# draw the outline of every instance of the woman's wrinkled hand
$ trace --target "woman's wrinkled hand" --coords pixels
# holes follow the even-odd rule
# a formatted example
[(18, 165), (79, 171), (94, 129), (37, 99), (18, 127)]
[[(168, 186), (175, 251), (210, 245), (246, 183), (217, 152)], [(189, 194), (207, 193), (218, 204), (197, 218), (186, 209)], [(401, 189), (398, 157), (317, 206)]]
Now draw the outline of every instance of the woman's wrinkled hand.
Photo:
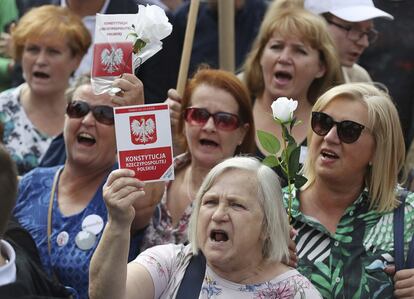
[(117, 88), (122, 89), (110, 98), (113, 103), (119, 106), (140, 105), (145, 103), (144, 96), (144, 90), (143, 83), (133, 74), (124, 73), (120, 78), (115, 79), (112, 85), (113, 88)]
[(103, 197), (108, 210), (108, 222), (115, 223), (123, 227), (130, 227), (135, 215), (134, 201), (145, 196), (144, 183), (134, 177), (134, 171), (127, 169), (118, 169), (111, 172), (103, 188)]

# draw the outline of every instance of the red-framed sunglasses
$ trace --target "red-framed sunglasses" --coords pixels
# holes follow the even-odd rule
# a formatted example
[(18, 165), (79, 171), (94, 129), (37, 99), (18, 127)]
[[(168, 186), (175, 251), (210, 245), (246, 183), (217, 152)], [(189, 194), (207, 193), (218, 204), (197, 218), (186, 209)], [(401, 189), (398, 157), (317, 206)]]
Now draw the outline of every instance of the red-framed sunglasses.
[(232, 131), (241, 126), (241, 122), (238, 116), (234, 114), (225, 112), (221, 112), (211, 113), (205, 108), (190, 107), (185, 109), (183, 114), (185, 121), (191, 125), (202, 126), (206, 124), (210, 117), (213, 117), (214, 123), (217, 129), (225, 131)]

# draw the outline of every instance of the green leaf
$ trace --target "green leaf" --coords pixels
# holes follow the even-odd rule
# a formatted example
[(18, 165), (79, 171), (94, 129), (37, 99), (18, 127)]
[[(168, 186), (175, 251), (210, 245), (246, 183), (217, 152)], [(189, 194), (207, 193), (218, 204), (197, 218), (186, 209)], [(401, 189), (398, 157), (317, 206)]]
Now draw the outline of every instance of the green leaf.
[(286, 127), (287, 126), (282, 126), (283, 133), (285, 137), (286, 141), (287, 139), (288, 146), (292, 146), (297, 147), (297, 145), (295, 139), (291, 135)]
[(278, 160), (275, 156), (271, 155), (270, 155), (266, 157), (265, 157), (262, 162), (265, 165), (272, 168), (275, 167), (277, 167), (279, 165), (279, 161)]
[(294, 178), (299, 169), (300, 163), (299, 164), (300, 152), (300, 147), (296, 147), (291, 153), (289, 159), (289, 176)]
[(280, 126), (282, 127), (283, 135), (284, 136), (287, 138), (289, 138), (290, 135), (288, 130), (286, 126), (284, 125)]
[(293, 127), (294, 127), (297, 120), (297, 118), (293, 118), (290, 123), (290, 130), (289, 131), (291, 132)]
[(288, 141), (288, 145), (291, 146), (297, 147), (297, 144), (294, 138), (292, 137), (294, 136), (288, 135), (287, 137)]
[(147, 43), (141, 39), (138, 38), (135, 42), (133, 46), (133, 50), (135, 54), (138, 54), (139, 51), (145, 47)]
[(257, 130), (257, 135), (260, 143), (263, 148), (269, 153), (275, 155), (277, 154), (280, 148), (280, 144), (279, 140), (276, 137), (269, 133), (261, 130)]
[(295, 178), (295, 183), (294, 183), (296, 188), (298, 189), (302, 187), (307, 181), (307, 180), (304, 176), (300, 175), (296, 175)]
[(289, 158), (291, 154), (297, 147), (297, 145), (295, 144), (291, 144), (289, 146), (288, 144), (287, 150), (288, 156)]

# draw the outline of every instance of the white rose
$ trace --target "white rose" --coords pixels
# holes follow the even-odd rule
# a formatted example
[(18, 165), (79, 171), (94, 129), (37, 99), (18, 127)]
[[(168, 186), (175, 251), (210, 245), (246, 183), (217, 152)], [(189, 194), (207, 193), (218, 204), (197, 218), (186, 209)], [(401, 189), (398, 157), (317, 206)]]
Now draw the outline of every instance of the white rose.
[(279, 97), (278, 99), (273, 102), (271, 106), (273, 115), (274, 118), (277, 119), (283, 123), (289, 122), (289, 121), (293, 119), (293, 113), (296, 109), (298, 104), (298, 102), (292, 99), (288, 99), (287, 97)]
[(159, 41), (163, 39), (169, 35), (172, 31), (172, 26), (169, 22), (164, 10), (159, 7), (155, 5), (146, 5), (148, 6), (139, 5), (139, 10), (137, 16), (137, 22), (135, 25), (135, 31), (138, 37), (148, 43), (155, 41)]

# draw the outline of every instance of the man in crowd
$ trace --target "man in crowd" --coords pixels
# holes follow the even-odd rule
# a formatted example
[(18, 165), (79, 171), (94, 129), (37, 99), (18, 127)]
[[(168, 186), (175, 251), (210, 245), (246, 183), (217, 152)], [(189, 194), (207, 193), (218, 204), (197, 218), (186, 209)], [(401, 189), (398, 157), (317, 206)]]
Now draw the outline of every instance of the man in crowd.
[(367, 71), (357, 64), (359, 58), (366, 49), (375, 42), (378, 36), (378, 32), (374, 28), (373, 18), (385, 18), (393, 21), (393, 16), (386, 12), (375, 7), (372, 0), (304, 0), (305, 8), (317, 14), (321, 14), (326, 20), (328, 24), (328, 28), (337, 47), (340, 61), (343, 67), (343, 74), (346, 82), (368, 82), (372, 81)]

